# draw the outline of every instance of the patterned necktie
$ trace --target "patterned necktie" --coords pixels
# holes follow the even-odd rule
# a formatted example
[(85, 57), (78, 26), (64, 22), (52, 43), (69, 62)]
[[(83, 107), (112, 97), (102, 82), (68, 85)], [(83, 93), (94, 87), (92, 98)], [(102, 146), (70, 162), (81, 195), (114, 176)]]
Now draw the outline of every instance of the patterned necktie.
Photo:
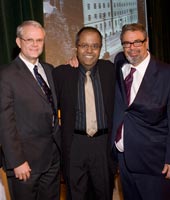
[(41, 75), (38, 71), (38, 68), (35, 64), (33, 71), (34, 69), (34, 73), (37, 80), (39, 84), (42, 89), (42, 90), (46, 96), (50, 104), (53, 111), (53, 118), (52, 125), (54, 128), (54, 125), (56, 118), (57, 115), (56, 110), (54, 106), (54, 104), (52, 94), (50, 89), (47, 84), (44, 80)]
[[(133, 74), (136, 70), (135, 68), (131, 68), (130, 73), (126, 76), (125, 81), (125, 85), (127, 98), (128, 106), (130, 102), (131, 85), (132, 87), (133, 78)], [(121, 124), (118, 129), (117, 132), (115, 142), (116, 140), (116, 144), (121, 138), (122, 126), (124, 124)]]
[(86, 72), (85, 89), (85, 98), (86, 114), (86, 133), (87, 131), (88, 135), (93, 136), (97, 131), (97, 124), (96, 113), (95, 100), (93, 87), (92, 82), (90, 75), (91, 72), (89, 71)]

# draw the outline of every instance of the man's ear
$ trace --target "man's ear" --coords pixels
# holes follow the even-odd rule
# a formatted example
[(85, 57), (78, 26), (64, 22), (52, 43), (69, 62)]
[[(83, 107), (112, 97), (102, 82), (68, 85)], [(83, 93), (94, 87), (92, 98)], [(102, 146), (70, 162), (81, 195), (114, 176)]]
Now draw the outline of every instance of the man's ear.
[(16, 39), (16, 43), (19, 48), (21, 48), (20, 42), (21, 44), (21, 39), (17, 37)]

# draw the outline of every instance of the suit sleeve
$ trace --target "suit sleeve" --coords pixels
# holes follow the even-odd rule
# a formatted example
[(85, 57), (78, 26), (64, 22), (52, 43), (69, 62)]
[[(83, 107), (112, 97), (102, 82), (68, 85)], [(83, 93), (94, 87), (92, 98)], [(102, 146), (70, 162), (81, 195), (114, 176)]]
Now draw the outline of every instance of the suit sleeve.
[(166, 151), (165, 160), (165, 164), (170, 164), (170, 93), (169, 95), (167, 107), (168, 121), (168, 133), (167, 138)]
[(0, 142), (2, 145), (2, 150), (5, 156), (5, 161), (7, 170), (8, 169), (12, 169), (18, 166), (24, 162), (25, 162), (20, 141), (17, 130), (16, 118), (15, 113), (15, 106), (20, 106), (15, 104), (14, 92), (12, 86), (12, 81), (8, 76), (8, 74), (4, 74), (0, 71), (0, 89), (1, 93), (0, 104)]

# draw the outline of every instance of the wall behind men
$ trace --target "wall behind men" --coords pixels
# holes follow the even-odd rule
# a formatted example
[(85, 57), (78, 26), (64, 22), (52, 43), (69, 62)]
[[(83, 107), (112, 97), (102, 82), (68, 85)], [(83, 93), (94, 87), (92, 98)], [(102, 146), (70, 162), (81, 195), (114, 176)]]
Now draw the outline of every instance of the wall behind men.
[(22, 0), (24, 1), (18, 0), (13, 1), (9, 0), (0, 0), (0, 25), (1, 29), (0, 34), (0, 65), (3, 64), (9, 63), (13, 58), (15, 58), (19, 51), (19, 50), (16, 46), (15, 40), (16, 36), (16, 30), (17, 26), (25, 20), (29, 20), (31, 19), (36, 20), (43, 24), (43, 5), (42, 0)]
[(103, 37), (103, 46), (101, 52), (101, 58), (109, 59), (114, 62), (114, 58), (118, 51), (122, 50), (119, 37), (120, 35), (121, 29), (124, 24), (137, 22), (139, 21), (147, 26), (145, 0), (78, 0), (80, 1), (74, 0), (67, 1), (65, 0), (43, 0), (44, 8), (44, 23), (47, 34), (46, 38), (45, 49), (46, 61), (51, 63), (55, 66), (65, 63), (71, 57), (75, 54), (75, 36), (79, 29), (85, 26), (92, 26), (97, 28), (102, 33)]

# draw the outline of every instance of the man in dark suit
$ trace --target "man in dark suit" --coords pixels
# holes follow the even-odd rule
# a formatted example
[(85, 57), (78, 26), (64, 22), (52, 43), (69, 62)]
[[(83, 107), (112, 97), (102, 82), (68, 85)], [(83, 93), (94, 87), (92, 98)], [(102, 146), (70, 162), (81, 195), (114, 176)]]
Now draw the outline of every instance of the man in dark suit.
[[(124, 51), (118, 54), (115, 59), (116, 73), (116, 81), (115, 106), (113, 119), (112, 150), (115, 157), (114, 158), (118, 157), (120, 174), (124, 198), (126, 200), (169, 200), (170, 196), (170, 113), (170, 65), (155, 60), (150, 54), (148, 50), (148, 37), (145, 28), (142, 24), (136, 23), (122, 26), (121, 41)], [(131, 79), (129, 76), (131, 68), (135, 69), (133, 75), (131, 73)], [(131, 88), (127, 85), (132, 81)]]
[[(79, 63), (80, 63), (78, 68), (74, 68), (67, 65), (62, 65), (55, 68), (53, 74), (54, 82), (58, 99), (59, 107), (61, 110), (62, 152), (63, 159), (64, 177), (66, 182), (67, 190), (69, 194), (67, 199), (78, 200), (91, 199), (85, 195), (89, 191), (93, 191), (94, 195), (93, 199), (102, 200), (111, 200), (112, 198), (115, 165), (112, 165), (111, 155), (109, 155), (109, 148), (110, 135), (112, 127), (112, 121), (114, 98), (114, 90), (115, 86), (114, 82), (115, 78), (115, 72), (113, 64), (109, 61), (99, 60), (100, 51), (102, 46), (102, 37), (100, 33), (97, 29), (90, 27), (84, 27), (77, 33), (76, 40), (77, 55)], [(97, 124), (97, 128), (91, 137), (86, 127), (89, 115), (86, 112), (86, 105), (85, 100), (86, 94), (84, 86), (86, 85), (86, 73), (91, 72), (91, 79), (93, 84), (93, 88), (95, 99), (95, 106), (91, 105), (91, 110), (95, 107), (96, 113), (97, 121), (95, 118), (94, 123)], [(90, 181), (92, 188), (88, 188)], [(92, 111), (91, 115), (95, 114)]]
[[(44, 44), (45, 32), (42, 26), (37, 21), (24, 21), (17, 29), (17, 35), (16, 42), (21, 51), (17, 58), (8, 65), (1, 67), (0, 76), (0, 91), (1, 95), (0, 102), (0, 140), (2, 145), (3, 157), (3, 167), (6, 172), (7, 176), (10, 194), (12, 200), (59, 200), (60, 173), (60, 136), (58, 122), (56, 118), (57, 102), (52, 77), (52, 66), (46, 63), (39, 61), (38, 57), (42, 53)], [(43, 86), (37, 78), (37, 74), (43, 77), (42, 82), (45, 81)], [(38, 69), (39, 74), (33, 70)], [(48, 94), (46, 94), (45, 88), (48, 90)]]

